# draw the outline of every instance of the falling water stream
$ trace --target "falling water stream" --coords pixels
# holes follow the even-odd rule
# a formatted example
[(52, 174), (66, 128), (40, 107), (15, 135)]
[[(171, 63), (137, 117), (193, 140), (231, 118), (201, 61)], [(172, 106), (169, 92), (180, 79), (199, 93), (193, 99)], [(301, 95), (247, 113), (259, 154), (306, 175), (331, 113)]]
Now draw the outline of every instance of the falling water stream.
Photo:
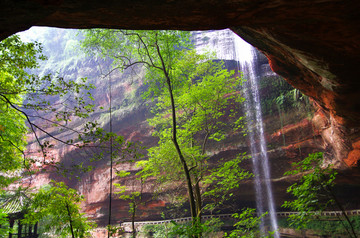
[[(257, 212), (259, 216), (268, 210), (270, 219), (271, 231), (274, 231), (274, 237), (279, 238), (278, 228), (271, 183), (270, 168), (268, 160), (267, 147), (264, 135), (260, 98), (258, 87), (257, 77), (254, 63), (256, 59), (256, 54), (255, 49), (230, 30), (224, 30), (220, 31), (215, 31), (207, 32), (201, 41), (203, 44), (198, 44), (196, 49), (201, 50), (207, 48), (216, 49), (217, 58), (225, 60), (233, 60), (237, 61), (239, 70), (243, 72), (244, 76), (247, 80), (244, 85), (243, 92), (245, 99), (245, 105), (249, 141), (253, 166), (253, 172), (255, 176), (255, 185)], [(260, 227), (261, 231), (265, 232), (265, 222), (263, 218)]]
[[(244, 75), (247, 80), (244, 86), (245, 105), (248, 130), (253, 167), (253, 172), (255, 176), (255, 185), (257, 209), (259, 215), (264, 213), (267, 206), (271, 223), (271, 230), (275, 232), (274, 237), (278, 238), (279, 236), (275, 209), (271, 183), (270, 168), (268, 160), (267, 147), (264, 135), (264, 131), (261, 108), (260, 97), (258, 87), (257, 77), (254, 68), (255, 52), (253, 47), (234, 34), (233, 33), (236, 58), (239, 65), (239, 69), (244, 73)], [(264, 219), (262, 219), (261, 230), (264, 231)]]

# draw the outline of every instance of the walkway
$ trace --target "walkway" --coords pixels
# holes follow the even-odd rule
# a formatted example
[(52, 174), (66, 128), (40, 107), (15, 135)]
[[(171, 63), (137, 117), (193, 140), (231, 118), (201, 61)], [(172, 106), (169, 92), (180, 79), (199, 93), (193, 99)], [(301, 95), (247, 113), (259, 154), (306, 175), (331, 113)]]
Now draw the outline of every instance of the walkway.
[[(135, 226), (137, 230), (141, 228), (142, 226), (147, 225), (151, 225), (164, 224), (171, 223), (171, 221), (173, 221), (177, 223), (184, 223), (192, 220), (192, 218), (190, 217), (185, 217), (183, 218), (171, 219), (167, 220), (147, 221), (143, 221), (135, 222)], [(220, 214), (218, 215), (206, 215), (202, 216), (202, 220), (208, 220), (213, 218), (228, 219), (232, 219), (232, 214)], [(343, 216), (342, 211), (325, 211), (321, 213), (321, 216)], [(278, 212), (276, 213), (277, 217), (287, 217), (293, 214), (297, 214), (299, 212)], [(348, 210), (344, 212), (347, 213), (345, 214), (349, 216), (356, 215), (360, 215), (360, 210)], [(131, 231), (131, 222), (125, 222), (120, 225), (124, 228), (125, 231)]]

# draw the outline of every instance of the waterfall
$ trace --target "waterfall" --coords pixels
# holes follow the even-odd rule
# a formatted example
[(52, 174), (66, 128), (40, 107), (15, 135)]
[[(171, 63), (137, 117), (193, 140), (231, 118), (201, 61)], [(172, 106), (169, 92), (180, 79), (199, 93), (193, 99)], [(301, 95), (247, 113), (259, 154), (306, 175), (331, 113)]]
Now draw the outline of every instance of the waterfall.
[[(274, 237), (278, 238), (279, 234), (277, 231), (278, 227), (277, 222), (271, 183), (270, 168), (268, 160), (267, 145), (265, 140), (261, 108), (261, 105), (257, 79), (254, 68), (255, 51), (253, 47), (234, 34), (234, 43), (237, 62), (246, 79), (244, 90), (246, 114), (251, 151), (253, 167), (253, 172), (255, 176), (255, 185), (257, 209), (259, 214), (264, 214), (266, 205), (268, 207), (271, 224), (271, 230), (275, 232)], [(261, 230), (264, 231), (264, 220), (261, 224)]]
[[(230, 30), (223, 30), (221, 31), (211, 31), (201, 35), (195, 35), (197, 46), (197, 50), (202, 51), (207, 47), (212, 49), (216, 49), (217, 58), (225, 60), (236, 60), (238, 63), (238, 69), (243, 72), (246, 81), (244, 85), (243, 91), (245, 99), (245, 105), (249, 141), (255, 178), (256, 203), (258, 215), (262, 214), (268, 210), (271, 223), (271, 230), (275, 232), (273, 237), (279, 238), (278, 228), (271, 183), (270, 168), (268, 160), (267, 147), (264, 135), (264, 130), (262, 118), (261, 106), (257, 78), (254, 65), (256, 59), (255, 54), (255, 49)], [(265, 223), (263, 218), (260, 227), (261, 231), (265, 232)]]

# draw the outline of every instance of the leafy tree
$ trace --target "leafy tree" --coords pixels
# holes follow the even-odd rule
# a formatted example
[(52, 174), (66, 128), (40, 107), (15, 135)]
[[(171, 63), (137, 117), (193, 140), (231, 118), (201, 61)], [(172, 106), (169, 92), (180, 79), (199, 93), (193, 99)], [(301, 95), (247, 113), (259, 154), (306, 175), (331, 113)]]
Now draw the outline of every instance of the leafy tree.
[(3, 237), (7, 237), (11, 231), (11, 229), (9, 223), (8, 216), (1, 208), (0, 211), (0, 236)]
[(196, 221), (197, 225), (193, 225), (190, 223), (177, 223), (173, 221), (170, 222), (174, 225), (168, 233), (170, 238), (171, 237), (185, 237), (183, 238), (196, 236), (203, 237), (213, 237), (210, 235), (216, 232), (220, 231), (221, 225), (223, 224), (220, 220), (220, 219), (213, 218), (202, 222), (199, 220)]
[(234, 191), (239, 188), (240, 182), (242, 180), (251, 178), (254, 175), (250, 172), (245, 170), (241, 167), (241, 163), (247, 158), (245, 153), (240, 153), (237, 158), (225, 162), (218, 167), (212, 170), (210, 174), (205, 177), (204, 184), (211, 187), (204, 193), (204, 197), (208, 198), (209, 200), (213, 200), (213, 202), (206, 205), (206, 209), (211, 211), (220, 206), (223, 206), (224, 202), (230, 200), (233, 196)]
[[(135, 65), (140, 64), (144, 66), (148, 71), (148, 75), (161, 76), (156, 78), (158, 80), (148, 80), (151, 89), (150, 91), (154, 96), (158, 96), (162, 89), (167, 88), (170, 95), (172, 105), (174, 106), (174, 99), (172, 93), (171, 77), (170, 72), (176, 62), (184, 53), (184, 49), (191, 48), (189, 37), (189, 33), (177, 31), (133, 31), (111, 30), (94, 29), (85, 31), (85, 39), (82, 45), (89, 51), (97, 50), (98, 54), (103, 57), (109, 57), (113, 59), (115, 66), (121, 69), (126, 69)], [(172, 115), (172, 122), (173, 144), (178, 152), (179, 158), (183, 167), (186, 178), (192, 216), (196, 218), (196, 211), (194, 195), (192, 188), (192, 184), (188, 166), (179, 148), (177, 133), (176, 112), (174, 109)]]
[(348, 235), (351, 237), (357, 237), (351, 222), (344, 210), (341, 204), (337, 199), (332, 190), (337, 172), (333, 169), (331, 165), (325, 166), (323, 164), (323, 153), (319, 152), (320, 153), (309, 154), (309, 156), (300, 162), (293, 164), (294, 169), (285, 173), (284, 175), (302, 175), (299, 182), (288, 187), (287, 191), (293, 195), (295, 199), (291, 201), (285, 201), (282, 206), (297, 212), (297, 213), (290, 215), (290, 225), (300, 229), (305, 228), (315, 219), (321, 215), (321, 213), (332, 205), (335, 205), (342, 211), (347, 223), (350, 225), (352, 231), (348, 230)]
[[(2, 171), (12, 171), (24, 168), (29, 170), (31, 163), (36, 161), (26, 156), (25, 149), (26, 144), (25, 135), (29, 132), (28, 128), (33, 135), (35, 140), (38, 144), (43, 157), (42, 163), (56, 165), (49, 157), (47, 150), (53, 146), (50, 140), (54, 140), (67, 145), (80, 147), (90, 143), (88, 133), (92, 132), (98, 125), (93, 122), (84, 123), (82, 128), (76, 130), (69, 127), (67, 123), (75, 118), (86, 118), (93, 110), (93, 106), (89, 104), (92, 98), (89, 90), (94, 87), (91, 85), (86, 85), (86, 79), (78, 80), (66, 80), (58, 76), (54, 77), (47, 75), (40, 77), (30, 72), (39, 66), (38, 62), (47, 58), (42, 54), (42, 46), (38, 43), (23, 43), (18, 36), (14, 35), (0, 42), (0, 106), (1, 114), (0, 119), (1, 167)], [(65, 141), (56, 136), (57, 132), (55, 128), (59, 131), (64, 130), (72, 130), (76, 136)], [(0, 180), (3, 187), (15, 180), (2, 176)]]
[[(112, 175), (113, 165), (127, 162), (128, 163), (132, 163), (136, 160), (143, 156), (139, 151), (145, 149), (138, 143), (125, 141), (123, 137), (116, 134), (112, 132), (109, 132), (104, 135), (110, 136), (110, 140), (103, 138), (104, 141), (110, 143), (109, 147), (110, 161), (110, 184), (109, 203), (108, 230), (108, 237), (121, 233), (122, 233), (122, 230), (111, 224), (111, 215), (112, 209), (111, 205), (112, 201), (112, 195), (113, 185), (121, 191), (115, 192), (115, 194), (121, 194), (120, 199), (126, 200), (130, 200), (130, 208), (129, 212), (131, 215), (133, 234), (134, 238), (136, 236), (136, 232), (134, 226), (136, 211), (138, 204), (138, 197), (141, 201), (141, 196), (142, 192), (131, 192), (130, 194), (126, 194), (126, 186), (122, 186), (121, 184), (113, 183)], [(121, 178), (129, 175), (129, 172), (125, 171), (117, 171), (117, 176)], [(141, 180), (141, 190), (143, 183)]]
[[(99, 152), (99, 148), (108, 151), (111, 143), (111, 154), (123, 150), (129, 152), (132, 143), (126, 143), (121, 136), (109, 133), (98, 127), (98, 123), (93, 121), (84, 121), (94, 109), (91, 103), (94, 99), (89, 91), (95, 87), (86, 83), (86, 79), (69, 80), (58, 76), (47, 75), (40, 77), (30, 72), (39, 66), (38, 61), (47, 59), (42, 53), (42, 47), (37, 43), (23, 43), (18, 36), (13, 36), (1, 42), (0, 47), (0, 109), (2, 113), (0, 117), (0, 141), (1, 145), (0, 152), (1, 157), (0, 170), (8, 173), (1, 173), (0, 185), (4, 187), (19, 177), (9, 178), (9, 172), (25, 168), (32, 173), (36, 172), (30, 164), (39, 161), (46, 165), (51, 165), (68, 176), (72, 176), (75, 170), (89, 171), (92, 166), (85, 166), (88, 161), (80, 161), (68, 169), (60, 161), (55, 161), (47, 151), (54, 146), (54, 142), (59, 142), (66, 145), (84, 149), (84, 147), (95, 148), (94, 154), (90, 156), (91, 160), (102, 159), (105, 153)], [(38, 143), (43, 160), (33, 159), (26, 156), (25, 149), (26, 144), (25, 135), (31, 132), (34, 140)], [(59, 138), (58, 134), (65, 130), (70, 130), (73, 137)], [(69, 121), (73, 121), (72, 125), (68, 125)], [(114, 147), (112, 142), (117, 143)]]
[(193, 226), (193, 224), (188, 222), (182, 223), (177, 223), (173, 221), (167, 223), (152, 225), (147, 224), (142, 227), (142, 233), (149, 236), (153, 237), (162, 238), (187, 238), (195, 235), (193, 234), (203, 235), (203, 237), (215, 237), (213, 233), (220, 231), (220, 228), (223, 223), (218, 218), (214, 218), (201, 223), (201, 222), (197, 221), (195, 222), (200, 223), (196, 226)]
[(61, 237), (69, 237), (69, 235), (74, 238), (88, 237), (91, 229), (95, 227), (95, 223), (89, 222), (84, 213), (80, 213), (80, 203), (84, 200), (83, 196), (79, 195), (76, 190), (67, 187), (64, 183), (52, 181), (52, 185), (43, 187), (33, 196), (31, 204), (29, 208), (29, 212), (25, 215), (25, 219), (21, 222), (25, 223), (34, 224), (45, 219), (47, 224), (43, 224), (45, 232), (46, 231), (54, 232)]
[[(156, 99), (157, 105), (154, 111), (156, 115), (150, 122), (156, 129), (155, 135), (159, 138), (158, 146), (149, 150), (149, 161), (141, 164), (145, 168), (142, 173), (145, 177), (153, 175), (162, 175), (161, 170), (168, 167), (173, 173), (165, 173), (175, 175), (181, 167), (181, 179), (184, 179), (187, 188), (191, 214), (195, 221), (201, 217), (202, 203), (201, 199), (200, 182), (206, 167), (206, 157), (205, 153), (208, 140), (220, 140), (226, 137), (220, 126), (224, 126), (225, 109), (235, 105), (243, 100), (235, 91), (240, 82), (237, 78), (233, 77), (233, 73), (223, 69), (223, 64), (211, 61), (209, 55), (201, 56), (190, 50), (192, 46), (187, 32), (171, 31), (131, 31), (94, 29), (86, 31), (83, 45), (88, 52), (94, 51), (102, 57), (111, 57), (114, 61), (114, 66), (120, 69), (125, 69), (141, 63), (146, 69), (146, 82), (148, 86), (148, 90), (144, 97)], [(228, 117), (234, 117), (236, 110), (233, 109)], [(159, 179), (170, 179), (165, 175)], [(236, 121), (240, 124), (241, 119)]]
[[(26, 143), (25, 136), (27, 129), (25, 125), (25, 117), (14, 108), (11, 103), (16, 104), (21, 104), (23, 99), (20, 95), (19, 91), (22, 91), (26, 81), (22, 79), (30, 77), (23, 68), (32, 68), (36, 66), (36, 59), (39, 57), (35, 56), (40, 53), (41, 49), (38, 44), (23, 44), (17, 36), (13, 36), (0, 42), (0, 127), (0, 170), (2, 173), (0, 177), (0, 186), (5, 187), (17, 178), (13, 176), (6, 176), (22, 167), (24, 161), (24, 165), (27, 165), (23, 159)], [(39, 58), (44, 58), (40, 54)]]
[[(156, 115), (148, 121), (155, 129), (153, 135), (159, 138), (158, 146), (152, 148), (148, 150), (149, 160), (145, 162), (143, 174), (149, 173), (154, 176), (156, 176), (161, 184), (168, 182), (183, 180), (185, 174), (180, 171), (186, 171), (183, 167), (182, 169), (178, 159), (180, 153), (188, 167), (190, 179), (192, 180), (191, 186), (194, 191), (194, 196), (196, 211), (196, 215), (199, 219), (203, 208), (202, 201), (202, 195), (201, 182), (207, 169), (207, 164), (206, 147), (210, 140), (217, 142), (225, 138), (227, 131), (229, 122), (225, 117), (232, 118), (238, 125), (242, 120), (235, 117), (238, 107), (243, 100), (236, 90), (241, 82), (238, 78), (234, 77), (233, 73), (226, 70), (221, 62), (213, 62), (210, 55), (199, 55), (194, 51), (187, 51), (182, 58), (177, 61), (171, 72), (173, 82), (171, 85), (173, 104), (169, 93), (165, 90), (158, 94), (156, 107), (153, 111)], [(175, 111), (176, 117), (176, 134), (179, 149), (174, 148), (174, 137), (172, 127), (172, 117), (168, 117)], [(230, 114), (227, 115), (227, 109), (230, 109)], [(150, 87), (148, 93), (151, 93), (152, 87)]]
[[(132, 185), (133, 188), (135, 188), (136, 184), (140, 182), (140, 191), (137, 191), (134, 189), (131, 191), (129, 191), (129, 187), (114, 182), (114, 186), (119, 190), (114, 194), (118, 194), (120, 199), (129, 202), (129, 213), (131, 217), (132, 229), (132, 237), (135, 238), (136, 236), (135, 221), (137, 209), (140, 204), (141, 204), (143, 189), (143, 182), (141, 176), (138, 181), (134, 180), (132, 180), (133, 184)], [(123, 178), (129, 176), (131, 173), (127, 171), (119, 171), (116, 173), (119, 178)]]
[(177, 237), (182, 238), (185, 236), (173, 235), (171, 233), (176, 225), (177, 224), (171, 223), (166, 223), (164, 224), (157, 224), (155, 225), (147, 224), (142, 227), (141, 232), (143, 234), (146, 236), (148, 236), (156, 238), (173, 238)]
[(261, 218), (267, 214), (267, 213), (262, 214), (260, 217), (256, 217), (256, 213), (255, 209), (248, 208), (243, 210), (241, 213), (237, 213), (233, 214), (233, 217), (239, 221), (234, 224), (235, 229), (229, 233), (225, 233), (225, 237), (229, 237), (233, 238), (238, 237), (247, 238), (268, 237), (272, 237), (271, 234), (265, 235), (260, 233), (259, 228), (261, 221), (262, 223)]

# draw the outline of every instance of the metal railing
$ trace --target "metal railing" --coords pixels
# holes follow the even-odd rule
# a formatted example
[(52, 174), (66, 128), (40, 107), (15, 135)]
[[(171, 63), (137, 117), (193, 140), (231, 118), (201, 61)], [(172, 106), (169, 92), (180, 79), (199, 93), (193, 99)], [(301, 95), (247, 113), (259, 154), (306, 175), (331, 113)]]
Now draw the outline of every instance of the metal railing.
[[(184, 223), (192, 220), (192, 218), (190, 217), (183, 217), (185, 218), (169, 219), (165, 220), (149, 221), (141, 221), (135, 222), (136, 229), (138, 229), (143, 226), (146, 225), (151, 225), (164, 224), (171, 223), (171, 221), (178, 223)], [(208, 220), (214, 218), (226, 219), (230, 219), (232, 218), (232, 214), (220, 214), (216, 215), (204, 215), (202, 216), (202, 220)], [(324, 216), (342, 216), (344, 212), (340, 211), (324, 211), (319, 214), (319, 215)], [(277, 217), (287, 217), (293, 214), (297, 214), (299, 212), (278, 212), (276, 213)], [(346, 215), (350, 216), (355, 215), (360, 215), (360, 210), (346, 210), (348, 211), (344, 211)], [(126, 230), (128, 230), (131, 226), (131, 222), (125, 222), (120, 225)]]

